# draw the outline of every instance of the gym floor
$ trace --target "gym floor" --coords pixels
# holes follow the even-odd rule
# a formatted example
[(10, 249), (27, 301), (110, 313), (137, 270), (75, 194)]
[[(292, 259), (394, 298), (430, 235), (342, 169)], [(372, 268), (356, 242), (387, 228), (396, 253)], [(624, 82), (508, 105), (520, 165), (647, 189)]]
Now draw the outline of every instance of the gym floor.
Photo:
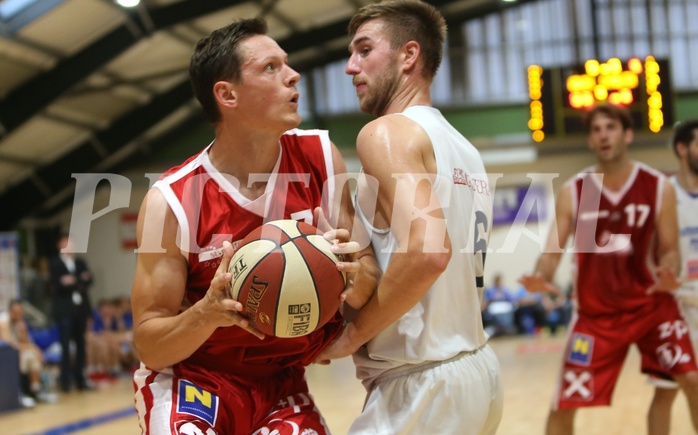
[[(564, 333), (552, 338), (543, 333), (538, 336), (499, 337), (490, 341), (502, 364), (505, 399), (504, 414), (498, 433), (505, 435), (519, 435), (542, 434), (554, 387), (564, 343)], [(34, 408), (0, 414), (0, 425), (4, 434), (37, 435), (78, 434), (83, 435), (119, 435), (139, 433), (133, 403), (133, 391), (129, 377), (100, 387), (96, 391), (81, 393), (59, 394), (57, 403), (40, 403)], [(652, 396), (653, 389), (639, 372), (640, 360), (638, 352), (633, 347), (627, 359), (616, 388), (613, 406), (583, 409), (578, 412), (576, 423), (577, 433), (583, 435), (636, 435), (646, 433), (646, 412)], [(364, 396), (363, 386), (355, 379), (352, 361), (348, 358), (335, 361), (329, 366), (312, 366), (308, 368), (308, 382), (317, 404), (334, 434), (345, 434), (354, 417), (360, 412)], [(685, 397), (680, 394), (672, 412), (672, 435), (693, 434)]]

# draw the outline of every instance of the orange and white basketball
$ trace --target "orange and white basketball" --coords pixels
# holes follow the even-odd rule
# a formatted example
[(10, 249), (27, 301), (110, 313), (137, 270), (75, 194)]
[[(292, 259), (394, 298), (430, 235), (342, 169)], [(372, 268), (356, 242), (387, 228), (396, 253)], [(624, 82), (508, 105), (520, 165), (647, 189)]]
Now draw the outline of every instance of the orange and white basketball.
[(339, 257), (330, 251), (331, 245), (317, 228), (303, 222), (292, 220), (279, 220), (266, 223), (249, 233), (238, 247), (230, 263), (229, 271), (232, 275), (231, 297), (241, 302), (244, 307), (243, 311), (255, 327), (266, 334), (282, 337), (295, 337), (309, 334), (329, 321), (339, 309), (340, 302), (339, 297), (345, 287), (347, 277), (335, 267)]

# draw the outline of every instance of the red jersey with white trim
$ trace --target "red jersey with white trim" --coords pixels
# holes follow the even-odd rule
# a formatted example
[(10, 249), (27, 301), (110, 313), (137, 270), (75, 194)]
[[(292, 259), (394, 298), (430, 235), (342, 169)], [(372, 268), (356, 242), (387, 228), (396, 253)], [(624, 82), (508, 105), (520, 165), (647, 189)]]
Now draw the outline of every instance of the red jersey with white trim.
[(613, 191), (603, 188), (600, 175), (592, 173), (593, 168), (587, 168), (572, 184), (573, 203), (576, 207), (575, 257), (577, 270), (576, 289), (579, 314), (593, 316), (631, 312), (649, 304), (655, 304), (657, 297), (673, 297), (665, 294), (647, 295), (646, 291), (655, 281), (654, 269), (657, 263), (656, 246), (656, 225), (662, 198), (662, 187), (665, 177), (657, 171), (636, 161), (631, 175), (621, 190)]
[[(215, 143), (182, 164), (169, 170), (154, 184), (163, 194), (178, 220), (180, 232), (180, 248), (188, 261), (188, 272), (186, 298), (192, 304), (203, 298), (220, 263), (223, 241), (230, 241), (235, 248), (249, 232), (266, 222), (279, 219), (302, 220), (313, 225), (313, 208), (326, 204), (333, 199), (334, 191), (333, 183), (325, 183), (334, 173), (331, 145), (327, 131), (294, 129), (285, 133), (280, 140), (280, 156), (271, 174), (259, 174), (256, 178), (250, 175), (250, 184), (255, 180), (267, 181), (266, 191), (258, 198), (252, 201), (240, 193), (238, 179), (218, 172), (209, 160), (208, 151)], [(269, 335), (262, 341), (237, 326), (216, 329), (212, 336), (184, 363), (202, 365), (209, 369), (254, 376), (268, 376), (286, 367), (310, 364), (318, 353), (340, 330), (342, 319), (339, 313), (323, 327), (305, 336), (290, 338), (277, 338)]]

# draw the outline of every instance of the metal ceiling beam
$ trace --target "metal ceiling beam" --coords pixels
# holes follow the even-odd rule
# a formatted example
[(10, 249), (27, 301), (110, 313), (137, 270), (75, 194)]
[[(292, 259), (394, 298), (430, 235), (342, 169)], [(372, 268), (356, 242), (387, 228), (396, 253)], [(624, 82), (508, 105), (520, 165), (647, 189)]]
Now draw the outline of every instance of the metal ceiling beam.
[[(71, 174), (77, 172), (88, 172), (103, 159), (88, 140), (71, 152), (49, 165), (37, 171), (34, 177), (27, 179), (8, 189), (0, 197), (0, 203), (13, 205), (0, 215), (0, 230), (7, 229), (31, 212), (36, 213), (41, 211), (39, 205), (48, 199), (44, 186), (50, 186), (56, 193), (69, 186), (72, 181)], [(107, 129), (97, 134), (97, 140), (104, 145), (111, 155), (191, 99), (191, 92), (188, 80), (184, 80), (171, 91), (154, 99), (150, 104), (143, 106), (120, 118)], [(345, 19), (323, 27), (296, 34), (278, 42), (290, 55), (295, 52), (318, 46), (318, 41), (329, 41), (346, 36), (346, 30), (349, 20)], [(158, 28), (173, 24), (178, 18), (182, 21), (193, 16), (195, 6), (225, 3), (228, 7), (240, 2), (217, 0), (208, 0), (204, 2), (189, 0), (150, 13)], [(517, 3), (503, 3), (498, 0), (491, 0), (469, 9), (448, 14), (446, 18), (450, 26), (460, 25), (464, 21), (536, 0), (521, 0)], [(328, 50), (325, 54), (293, 67), (303, 71), (348, 57), (347, 48)], [(70, 61), (74, 62), (72, 71), (65, 67), (62, 75), (70, 73), (73, 79), (71, 85), (85, 77), (74, 78), (76, 71), (82, 72), (85, 65), (75, 61), (76, 56), (58, 65), (63, 67)], [(65, 83), (68, 79), (64, 77), (52, 77), (52, 86), (62, 85), (63, 91), (69, 87)], [(462, 0), (431, 0), (432, 4), (441, 7), (458, 3)], [(6, 121), (8, 96), (0, 105), (0, 121)], [(117, 36), (118, 30), (110, 34), (118, 42), (125, 38), (123, 34)], [(97, 42), (79, 55), (90, 49), (96, 52)], [(34, 105), (36, 111), (49, 102)], [(31, 93), (33, 98), (37, 96), (35, 88)], [(99, 40), (107, 47), (106, 38)], [(24, 98), (28, 90), (23, 88)], [(94, 70), (99, 65), (90, 65)], [(163, 148), (170, 141), (162, 143)], [(113, 47), (110, 52), (114, 55)]]
[[(87, 77), (99, 68), (126, 50), (148, 34), (148, 27), (136, 11), (128, 12), (130, 21), (119, 26), (74, 55), (61, 61), (52, 69), (36, 76), (10, 92), (0, 103), (0, 134), (4, 135), (10, 133), (53, 101), (71, 87)], [(149, 9), (148, 14), (156, 30), (161, 29), (243, 3), (245, 0), (186, 0), (169, 5)], [(131, 30), (134, 22), (141, 31), (135, 33)]]
[[(79, 144), (71, 151), (49, 164), (37, 169), (32, 176), (7, 189), (0, 197), (0, 204), (7, 204), (0, 216), (0, 231), (9, 229), (23, 217), (40, 209), (40, 205), (50, 199), (52, 194), (56, 194), (73, 183), (72, 174), (90, 172), (106, 157), (94, 147), (93, 142), (97, 141), (109, 155), (116, 153), (122, 147), (139, 136), (165, 118), (175, 110), (191, 100), (192, 94), (189, 82), (185, 80), (167, 92), (156, 97), (149, 103), (115, 120), (108, 128), (96, 133), (94, 137)], [(46, 192), (46, 186), (50, 187), (50, 192)]]
[[(196, 128), (201, 126), (206, 120), (202, 111), (197, 111), (178, 123), (173, 129), (169, 130), (158, 137), (145, 143), (119, 162), (109, 168), (109, 172), (114, 173), (122, 173), (153, 158), (161, 151), (166, 149)], [(74, 200), (74, 194), (68, 195), (63, 199), (58, 201), (51, 201), (51, 205), (47, 207), (42, 207), (37, 213), (38, 218), (45, 217), (49, 217), (73, 204)]]

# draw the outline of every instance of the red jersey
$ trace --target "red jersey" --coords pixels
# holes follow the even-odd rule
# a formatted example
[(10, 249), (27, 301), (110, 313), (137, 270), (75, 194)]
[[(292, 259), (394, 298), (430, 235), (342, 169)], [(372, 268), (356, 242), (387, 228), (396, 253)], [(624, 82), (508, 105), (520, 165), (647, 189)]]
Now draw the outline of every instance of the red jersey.
[(576, 207), (574, 214), (576, 222), (575, 244), (576, 278), (576, 290), (579, 314), (590, 316), (631, 312), (655, 303), (657, 298), (672, 298), (666, 294), (646, 295), (646, 291), (655, 281), (654, 269), (657, 263), (656, 246), (656, 228), (658, 213), (662, 199), (662, 187), (665, 177), (657, 171), (636, 161), (632, 173), (620, 191), (612, 191), (602, 188), (600, 176), (592, 173), (593, 168), (589, 168), (579, 175), (572, 185), (573, 203)]
[[(223, 242), (228, 240), (235, 248), (249, 232), (266, 222), (279, 219), (303, 220), (313, 225), (313, 209), (332, 201), (334, 193), (333, 183), (325, 183), (334, 173), (331, 145), (327, 131), (294, 129), (285, 133), (280, 140), (280, 156), (271, 174), (260, 174), (258, 179), (267, 181), (266, 191), (258, 199), (251, 200), (240, 194), (238, 180), (216, 170), (208, 158), (208, 147), (182, 164), (167, 171), (153, 186), (162, 192), (178, 221), (180, 232), (180, 248), (188, 261), (188, 273), (186, 297), (192, 305), (204, 296), (219, 265)], [(269, 335), (262, 341), (238, 327), (218, 328), (200, 348), (184, 362), (230, 373), (249, 375), (268, 376), (290, 366), (310, 364), (325, 345), (339, 332), (343, 319), (337, 314), (324, 327), (305, 336), (290, 338), (277, 338)]]

